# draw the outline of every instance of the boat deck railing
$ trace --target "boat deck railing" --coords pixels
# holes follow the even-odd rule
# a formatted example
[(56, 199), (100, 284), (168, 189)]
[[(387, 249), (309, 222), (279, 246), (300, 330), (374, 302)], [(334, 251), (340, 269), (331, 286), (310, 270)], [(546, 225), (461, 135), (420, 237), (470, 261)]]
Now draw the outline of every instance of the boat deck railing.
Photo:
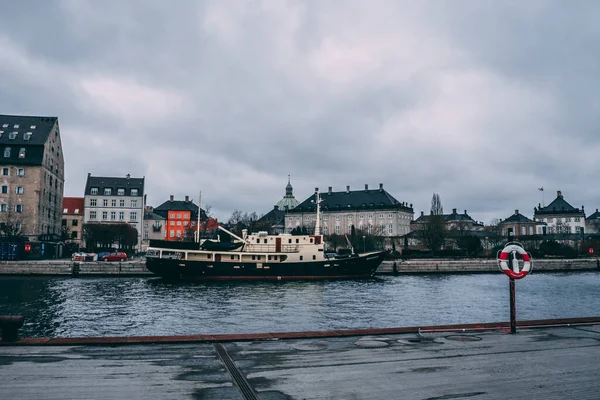
[[(277, 252), (276, 245), (264, 244), (251, 244), (246, 246), (246, 251), (251, 252), (262, 252), (267, 253), (271, 252), (273, 253)], [(281, 250), (278, 252), (287, 253), (295, 253), (299, 252), (299, 245), (281, 245)]]

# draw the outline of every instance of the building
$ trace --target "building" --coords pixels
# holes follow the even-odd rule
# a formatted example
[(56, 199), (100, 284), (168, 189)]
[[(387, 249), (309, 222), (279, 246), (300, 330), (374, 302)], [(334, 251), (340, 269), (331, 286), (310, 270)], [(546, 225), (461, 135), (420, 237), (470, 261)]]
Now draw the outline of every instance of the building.
[[(83, 231), (84, 209), (84, 197), (63, 197), (62, 226), (62, 233), (65, 233), (69, 238), (66, 242), (76, 243), (79, 247), (83, 247)], [(62, 239), (66, 239), (64, 235)]]
[(150, 240), (165, 240), (166, 227), (167, 219), (153, 212), (153, 207), (147, 206), (145, 210), (143, 222), (144, 225), (143, 230), (142, 251), (148, 248)]
[[(378, 189), (369, 189), (367, 184), (364, 189), (351, 191), (348, 185), (345, 191), (334, 192), (330, 186), (327, 192), (320, 194), (321, 206), (321, 233), (325, 235), (337, 235), (350, 234), (353, 226), (358, 230), (369, 234), (381, 236), (400, 236), (410, 232), (410, 222), (413, 217), (413, 211), (412, 204), (397, 201), (394, 197), (383, 188), (383, 184), (380, 184)], [(298, 227), (305, 227), (310, 230), (314, 228), (316, 221), (316, 194), (314, 194), (293, 209), (287, 212), (285, 219), (285, 228), (288, 233)]]
[[(483, 231), (484, 227), (482, 223), (475, 221), (465, 209), (463, 213), (458, 213), (456, 208), (454, 208), (451, 214), (442, 214), (442, 215), (446, 230), (451, 231), (463, 232), (467, 231), (471, 232), (476, 231)], [(421, 215), (411, 223), (411, 231), (419, 231), (423, 225), (429, 220), (430, 216), (425, 214), (421, 211)]]
[(557, 197), (546, 207), (539, 206), (534, 208), (534, 220), (537, 222), (545, 222), (546, 226), (539, 224), (537, 234), (556, 234), (581, 233), (585, 232), (586, 221), (584, 207), (579, 208), (575, 208), (568, 203), (564, 198), (561, 191), (557, 191)]
[(1, 149), (0, 168), (2, 172), (0, 176), (0, 229), (4, 235), (22, 235), (34, 240), (41, 234), (51, 234), (60, 235), (61, 229), (62, 209), (64, 185), (64, 161), (58, 119), (54, 117), (44, 117), (5, 115), (0, 115), (0, 143)]
[(514, 214), (500, 222), (498, 225), (500, 232), (503, 237), (516, 237), (534, 235), (538, 232), (538, 227), (543, 228), (546, 224), (542, 222), (536, 222), (519, 213), (518, 208), (514, 213)]
[[(192, 241), (194, 237), (189, 237), (189, 232), (186, 236), (186, 231), (197, 232), (198, 211), (199, 207), (190, 200), (189, 196), (185, 196), (185, 200), (175, 200), (172, 194), (169, 200), (163, 203), (159, 206), (153, 209), (153, 212), (163, 217), (166, 221), (165, 240), (174, 241), (178, 241), (185, 240)], [(205, 211), (201, 209), (201, 220), (206, 222), (207, 218)]]
[(588, 233), (596, 233), (594, 234), (600, 233), (600, 213), (598, 209), (596, 209), (595, 212), (586, 218), (586, 225), (585, 232)]
[(144, 186), (145, 178), (131, 178), (129, 174), (125, 177), (95, 177), (88, 173), (85, 189), (84, 211), (84, 223), (127, 223), (137, 230), (138, 235), (137, 248), (141, 249), (142, 240), (144, 207)]
[(268, 227), (269, 229), (269, 233), (273, 234), (284, 233), (285, 229), (285, 213), (295, 208), (300, 203), (293, 194), (293, 188), (291, 184), (289, 174), (288, 176), (288, 182), (285, 189), (285, 196), (277, 202), (273, 209), (263, 216), (258, 221), (258, 225)]

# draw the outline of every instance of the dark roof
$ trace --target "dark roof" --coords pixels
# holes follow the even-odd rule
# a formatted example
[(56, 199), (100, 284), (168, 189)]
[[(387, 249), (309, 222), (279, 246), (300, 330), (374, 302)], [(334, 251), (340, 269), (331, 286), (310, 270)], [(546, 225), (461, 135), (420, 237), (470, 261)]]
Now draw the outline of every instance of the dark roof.
[[(453, 209), (453, 212), (449, 214), (442, 214), (442, 216), (446, 222), (464, 221), (476, 223), (470, 215), (466, 211), (466, 209), (464, 213), (458, 213), (456, 209)], [(430, 216), (422, 214), (413, 222), (424, 222), (428, 220)]]
[[(193, 220), (198, 218), (198, 206), (192, 201), (171, 200), (167, 200), (159, 206), (154, 208), (153, 211), (154, 213), (162, 216), (166, 219), (168, 219), (168, 211), (190, 211), (191, 213), (190, 217)], [(201, 211), (201, 219), (206, 221), (207, 216), (203, 208)]]
[(144, 214), (144, 220), (164, 220), (166, 219), (162, 216), (152, 212), (145, 211)]
[(260, 222), (267, 221), (273, 224), (274, 225), (284, 225), (285, 211), (281, 210), (277, 207), (274, 207), (273, 209), (263, 216), (258, 220)]
[(589, 220), (595, 220), (600, 218), (600, 213), (598, 209), (596, 209), (596, 211), (585, 219)]
[(501, 222), (502, 223), (534, 223), (536, 222), (528, 218), (516, 211), (515, 213)]
[[(380, 189), (333, 192), (331, 191), (320, 194), (321, 204), (321, 211), (336, 211), (380, 209), (400, 209), (409, 212), (413, 212), (412, 206), (405, 203), (399, 203), (396, 199), (380, 186)], [(315, 198), (315, 193), (289, 212), (312, 212), (316, 211)]]
[(538, 208), (534, 210), (534, 215), (543, 214), (556, 214), (579, 213), (583, 213), (583, 211), (570, 205), (563, 197), (562, 193), (559, 190), (557, 193), (557, 198), (553, 201), (547, 206)]
[[(56, 122), (58, 117), (24, 116), (12, 115), (4, 115), (0, 114), (0, 131), (3, 131), (0, 138), (0, 145), (41, 145), (45, 144)], [(31, 132), (31, 136), (29, 140), (24, 140), (24, 133)], [(10, 139), (11, 132), (17, 132), (15, 139)], [(3, 125), (9, 125), (6, 127)]]
[(84, 198), (80, 197), (63, 197), (63, 214), (72, 214), (83, 215), (84, 209)]
[[(0, 115), (0, 165), (41, 165), (43, 161), (44, 150), (44, 146), (54, 126), (57, 122), (57, 117), (51, 117), (24, 116), (10, 115)], [(6, 147), (10, 147), (10, 157), (4, 157)], [(20, 158), (21, 149), (25, 149), (25, 156)], [(26, 133), (31, 133), (28, 140), (24, 138)], [(13, 133), (16, 133), (12, 139)]]
[(85, 189), (85, 195), (91, 195), (91, 188), (98, 188), (98, 195), (100, 196), (104, 195), (104, 189), (110, 188), (113, 196), (117, 196), (117, 189), (125, 189), (125, 196), (131, 196), (131, 189), (138, 189), (138, 196), (143, 196), (144, 192), (144, 178), (112, 177), (97, 177), (91, 176), (88, 172), (88, 176)]

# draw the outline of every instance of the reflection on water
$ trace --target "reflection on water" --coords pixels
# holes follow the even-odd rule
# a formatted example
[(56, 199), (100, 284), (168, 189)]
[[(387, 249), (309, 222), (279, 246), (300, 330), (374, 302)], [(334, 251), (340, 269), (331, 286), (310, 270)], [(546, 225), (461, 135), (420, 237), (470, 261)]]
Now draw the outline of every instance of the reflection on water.
[[(80, 278), (0, 277), (0, 314), (23, 314), (26, 318), (23, 336), (48, 337), (87, 336), (168, 335), (210, 333), (238, 333), (341, 329), (503, 321), (508, 321), (508, 280), (503, 274), (393, 276), (364, 280), (334, 281), (169, 283), (157, 278)], [(591, 272), (563, 274), (533, 274), (517, 282), (517, 315), (519, 319), (530, 319), (595, 316), (600, 312), (600, 274)]]

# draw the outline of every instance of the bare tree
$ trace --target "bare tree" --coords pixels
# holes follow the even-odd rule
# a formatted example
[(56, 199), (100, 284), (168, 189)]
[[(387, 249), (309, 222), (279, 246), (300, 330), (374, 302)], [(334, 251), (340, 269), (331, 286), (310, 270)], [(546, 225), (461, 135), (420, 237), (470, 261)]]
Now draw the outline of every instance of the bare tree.
[(425, 247), (434, 253), (442, 247), (444, 243), (446, 235), (446, 228), (443, 213), (443, 207), (439, 195), (435, 192), (432, 197), (430, 213), (420, 225), (418, 231), (418, 238)]
[(6, 206), (7, 212), (0, 214), (0, 232), (9, 240), (18, 238), (22, 233), (22, 222), (21, 213), (17, 211), (17, 206), (14, 205), (13, 198), (9, 196)]

